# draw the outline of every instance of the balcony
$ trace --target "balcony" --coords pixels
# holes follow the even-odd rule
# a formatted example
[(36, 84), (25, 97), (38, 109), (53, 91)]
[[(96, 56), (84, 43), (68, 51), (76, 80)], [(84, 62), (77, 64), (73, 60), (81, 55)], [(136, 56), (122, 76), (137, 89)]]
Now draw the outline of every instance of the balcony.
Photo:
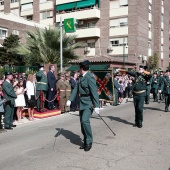
[(25, 10), (21, 11), (21, 16), (26, 16), (33, 15), (33, 9), (27, 9), (29, 10)]
[(110, 17), (114, 17), (123, 16), (128, 16), (128, 7), (120, 7), (122, 8), (118, 8), (112, 9), (110, 11)]
[(164, 8), (165, 7), (161, 6), (161, 13), (164, 14)]
[(152, 15), (153, 14), (149, 13), (149, 20), (151, 23), (152, 19)]
[(162, 31), (164, 28), (164, 24), (165, 23), (161, 22), (161, 27)]
[(21, 0), (21, 4), (33, 3), (33, 0)]
[(14, 2), (16, 3), (10, 3), (10, 8), (19, 8), (19, 2)]
[(80, 10), (71, 11), (67, 13), (61, 14), (57, 13), (56, 16), (56, 22), (60, 22), (60, 18), (61, 16), (63, 20), (67, 18), (74, 18), (79, 20), (90, 19), (96, 18), (100, 18), (100, 10), (98, 9), (86, 9), (79, 11)]
[(152, 39), (152, 33), (153, 32), (149, 31), (148, 38), (151, 39)]
[(164, 39), (165, 38), (161, 37), (161, 44), (164, 44)]
[(77, 2), (79, 0), (64, 0), (60, 1), (62, 0), (57, 0), (56, 3), (56, 5), (64, 4), (73, 2)]
[(100, 37), (100, 28), (93, 27), (95, 28), (89, 28), (77, 29), (75, 33), (68, 33), (69, 35), (71, 34), (74, 35), (72, 34), (77, 35), (77, 38), (83, 38), (96, 37)]
[[(122, 55), (123, 54), (123, 50), (126, 50), (125, 51), (124, 55), (125, 53), (125, 55), (128, 54), (128, 48), (126, 48), (122, 46), (114, 46), (112, 47), (113, 51), (108, 54), (111, 55)], [(124, 49), (124, 48), (125, 48), (126, 49)]]
[(53, 9), (53, 1), (48, 1), (44, 3), (40, 3), (40, 11), (45, 11), (46, 10)]
[(53, 18), (50, 18), (41, 20), (40, 21), (41, 24), (53, 26), (54, 24)]
[(128, 26), (123, 26), (125, 27), (118, 27), (110, 28), (110, 36), (117, 36), (124, 35), (128, 35)]

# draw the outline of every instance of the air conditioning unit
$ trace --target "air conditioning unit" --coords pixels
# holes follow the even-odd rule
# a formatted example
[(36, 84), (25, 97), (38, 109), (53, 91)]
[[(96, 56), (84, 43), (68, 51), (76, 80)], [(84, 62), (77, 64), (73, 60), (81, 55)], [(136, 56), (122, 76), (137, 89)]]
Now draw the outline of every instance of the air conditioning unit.
[(85, 47), (85, 52), (90, 52), (90, 47)]
[(78, 23), (79, 25), (83, 25), (84, 23), (84, 21), (79, 21)]
[(147, 56), (143, 56), (143, 61), (147, 61)]
[(19, 31), (15, 30), (14, 31), (13, 29), (12, 34), (17, 35), (19, 35)]

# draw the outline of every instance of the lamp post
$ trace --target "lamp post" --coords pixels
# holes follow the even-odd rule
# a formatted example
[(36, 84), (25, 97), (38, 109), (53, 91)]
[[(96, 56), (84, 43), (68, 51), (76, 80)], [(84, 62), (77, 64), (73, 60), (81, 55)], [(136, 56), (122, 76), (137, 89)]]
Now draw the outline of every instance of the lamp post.
[(62, 44), (63, 45), (62, 43), (63, 39), (62, 41), (63, 36), (62, 38), (63, 34), (62, 36), (63, 26), (62, 22), (62, 18), (60, 15), (60, 72), (64, 71), (63, 70), (63, 48)]

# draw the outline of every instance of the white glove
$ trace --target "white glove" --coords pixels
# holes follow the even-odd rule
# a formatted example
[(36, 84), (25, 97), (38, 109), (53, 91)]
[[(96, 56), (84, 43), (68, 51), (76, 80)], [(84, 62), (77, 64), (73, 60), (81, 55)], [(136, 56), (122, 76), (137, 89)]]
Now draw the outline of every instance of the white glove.
[(99, 114), (99, 112), (100, 108), (94, 108), (94, 112), (98, 114)]
[(71, 105), (71, 101), (68, 100), (66, 104), (68, 107)]
[(121, 69), (116, 69), (116, 72), (119, 72), (120, 70)]
[(158, 90), (159, 93), (161, 93), (161, 90)]

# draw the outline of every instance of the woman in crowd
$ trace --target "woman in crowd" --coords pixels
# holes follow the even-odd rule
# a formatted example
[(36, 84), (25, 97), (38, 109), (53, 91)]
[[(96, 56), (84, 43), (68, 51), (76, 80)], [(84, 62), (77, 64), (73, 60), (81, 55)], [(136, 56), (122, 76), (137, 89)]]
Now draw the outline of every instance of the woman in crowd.
[(29, 119), (30, 121), (34, 120), (34, 107), (36, 106), (35, 93), (35, 85), (34, 76), (33, 74), (29, 74), (27, 80), (26, 85), (28, 100), (28, 109)]
[(23, 82), (21, 79), (18, 83), (18, 84), (15, 89), (15, 94), (16, 92), (17, 98), (15, 100), (15, 107), (17, 107), (17, 112), (16, 110), (18, 121), (18, 123), (22, 123), (21, 119), (22, 113), (22, 108), (26, 105), (24, 96), (24, 92), (27, 90), (23, 88)]
[(120, 80), (119, 83), (120, 88), (119, 93), (119, 102), (121, 103), (123, 101), (124, 97), (124, 85), (122, 80)]

